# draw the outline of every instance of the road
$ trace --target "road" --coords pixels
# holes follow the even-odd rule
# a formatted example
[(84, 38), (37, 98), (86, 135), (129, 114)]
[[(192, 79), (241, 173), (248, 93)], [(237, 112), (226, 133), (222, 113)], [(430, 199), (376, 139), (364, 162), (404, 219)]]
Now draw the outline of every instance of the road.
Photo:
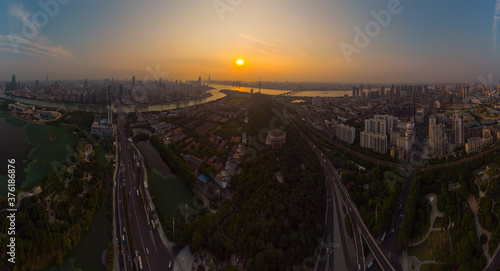
[[(140, 255), (142, 264), (142, 270), (168, 270), (169, 263), (172, 259), (165, 246), (161, 240), (157, 229), (153, 229), (150, 222), (152, 218), (151, 209), (143, 204), (140, 196), (145, 194), (143, 181), (144, 177), (137, 164), (141, 162), (136, 160), (137, 155), (126, 136), (124, 116), (119, 112), (117, 132), (119, 158), (118, 158), (120, 173), (117, 177), (115, 191), (118, 213), (115, 231), (121, 240), (119, 247), (124, 247), (126, 252), (130, 257), (130, 261), (124, 257), (120, 257), (119, 262), (120, 270), (133, 270), (131, 266), (138, 266), (137, 259)], [(130, 220), (131, 232), (135, 251), (127, 252), (128, 240), (127, 233), (124, 231), (126, 215)], [(122, 186), (125, 186), (129, 214), (124, 213), (122, 194)], [(124, 243), (122, 234), (126, 238)]]
[[(340, 177), (330, 161), (326, 159), (322, 151), (315, 147), (311, 140), (299, 129), (293, 121), (292, 121), (301, 135), (309, 144), (322, 159), (321, 162), (325, 170), (326, 176), (328, 178), (332, 181), (333, 186), (338, 193), (340, 197), (339, 197), (347, 208), (347, 212), (351, 219), (353, 226), (358, 228), (366, 243), (380, 266), (384, 270), (395, 270), (394, 268), (376, 243), (374, 237), (367, 228), (358, 211), (351, 199), (346, 189), (342, 183)], [(323, 258), (324, 254), (320, 254), (321, 258)], [(331, 227), (327, 224), (327, 228)]]
[[(340, 209), (339, 196), (331, 178), (326, 177), (327, 196), (326, 221), (326, 229), (320, 253), (320, 258), (316, 270), (350, 270), (354, 267), (352, 251), (352, 244), (348, 238), (345, 222), (345, 213)], [(325, 160), (323, 160), (318, 152), (317, 153), (324, 168), (325, 168)], [(325, 169), (325, 175), (327, 173)]]

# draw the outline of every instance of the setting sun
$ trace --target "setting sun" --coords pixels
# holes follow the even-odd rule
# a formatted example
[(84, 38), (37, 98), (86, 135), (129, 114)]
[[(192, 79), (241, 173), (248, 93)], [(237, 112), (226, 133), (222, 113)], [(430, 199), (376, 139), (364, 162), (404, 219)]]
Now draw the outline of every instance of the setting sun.
[(242, 65), (243, 65), (245, 61), (241, 59), (238, 59), (236, 62), (237, 64), (241, 66)]

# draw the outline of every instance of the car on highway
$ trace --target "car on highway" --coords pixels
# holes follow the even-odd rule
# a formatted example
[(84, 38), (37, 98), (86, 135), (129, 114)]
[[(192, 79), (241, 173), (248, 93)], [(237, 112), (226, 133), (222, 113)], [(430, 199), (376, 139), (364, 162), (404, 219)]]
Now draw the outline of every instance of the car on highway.
[(173, 261), (169, 261), (169, 265), (168, 268), (171, 268), (172, 262)]

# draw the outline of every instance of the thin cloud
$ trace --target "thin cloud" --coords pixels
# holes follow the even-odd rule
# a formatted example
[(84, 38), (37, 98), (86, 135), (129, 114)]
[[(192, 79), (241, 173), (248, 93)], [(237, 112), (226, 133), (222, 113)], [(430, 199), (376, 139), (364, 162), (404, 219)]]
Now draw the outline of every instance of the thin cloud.
[(29, 52), (21, 51), (17, 51), (11, 48), (8, 48), (0, 47), (0, 52), (18, 53), (20, 54), (33, 56), (38, 57), (45, 59), (47, 59), (47, 58), (38, 54)]
[(249, 34), (243, 33), (241, 34), (239, 34), (239, 36), (245, 39), (258, 43), (272, 47), (276, 47), (277, 46), (273, 44), (265, 41), (254, 36)]
[(493, 51), (495, 51), (497, 46), (498, 27), (498, 23), (500, 20), (500, 0), (497, 0), (495, 6), (494, 16), (493, 25)]
[[(4, 52), (17, 53), (47, 59), (45, 58), (66, 59), (74, 59), (74, 56), (72, 52), (60, 46), (52, 46), (48, 37), (40, 35), (41, 29), (34, 24), (29, 22), (31, 16), (30, 12), (26, 11), (22, 4), (10, 6), (9, 11), (11, 18), (22, 25), (29, 23), (35, 35), (29, 39), (21, 35), (14, 34), (2, 35), (0, 33), (0, 51)], [(16, 32), (20, 33), (22, 29), (11, 29), (12, 32)]]
[(0, 35), (0, 48), (6, 49), (10, 49), (9, 52), (18, 52), (23, 54), (36, 56), (39, 57), (48, 57), (60, 59), (73, 59), (74, 57), (71, 51), (65, 49), (61, 46), (49, 46), (34, 42), (23, 38), (17, 37), (10, 35)]
[(24, 10), (23, 6), (21, 5), (10, 6), (9, 12), (11, 15), (21, 20), (22, 21), (26, 20), (29, 16), (30, 14)]
[(308, 54), (294, 46), (287, 44), (283, 44), (283, 42), (279, 43), (272, 43), (265, 41), (250, 34), (242, 33), (237, 35), (241, 37), (255, 43), (259, 46), (255, 46), (254, 51), (263, 55), (267, 55), (273, 57), (277, 57), (287, 55), (305, 57), (310, 57)]

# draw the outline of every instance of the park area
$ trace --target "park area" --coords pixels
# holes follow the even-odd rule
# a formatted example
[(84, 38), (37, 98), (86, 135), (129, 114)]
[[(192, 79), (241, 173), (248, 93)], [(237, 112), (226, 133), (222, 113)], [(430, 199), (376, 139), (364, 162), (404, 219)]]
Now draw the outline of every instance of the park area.
[[(13, 127), (22, 128), (25, 136), (28, 142), (34, 145), (28, 155), (28, 163), (25, 169), (26, 175), (26, 179), (20, 183), (20, 188), (24, 190), (29, 189), (35, 186), (47, 175), (49, 171), (53, 169), (53, 165), (58, 164), (58, 170), (63, 165), (67, 164), (66, 160), (69, 150), (74, 150), (77, 142), (77, 136), (73, 134), (69, 134), (67, 129), (63, 127), (47, 125), (47, 126), (37, 123), (30, 123), (22, 119), (13, 116), (9, 112), (1, 111), (0, 117), (4, 118), (6, 124)], [(50, 133), (53, 136), (50, 138)]]
[(182, 179), (178, 176), (173, 174), (166, 176), (162, 175), (158, 170), (155, 169), (151, 171), (151, 177), (150, 181), (151, 189), (154, 191), (160, 202), (161, 206), (155, 206), (158, 208), (162, 208), (165, 213), (171, 218), (175, 218), (176, 220), (183, 219), (186, 210), (185, 207), (186, 202), (190, 208), (193, 208), (193, 197), (191, 192), (183, 183)]
[(451, 256), (450, 244), (449, 237), (447, 231), (443, 230), (437, 231), (432, 231), (429, 235), (427, 239), (423, 243), (416, 247), (408, 249), (408, 255), (416, 257), (422, 265), (420, 270), (433, 270), (431, 267), (435, 266), (436, 263), (441, 262), (446, 262), (450, 254)]

